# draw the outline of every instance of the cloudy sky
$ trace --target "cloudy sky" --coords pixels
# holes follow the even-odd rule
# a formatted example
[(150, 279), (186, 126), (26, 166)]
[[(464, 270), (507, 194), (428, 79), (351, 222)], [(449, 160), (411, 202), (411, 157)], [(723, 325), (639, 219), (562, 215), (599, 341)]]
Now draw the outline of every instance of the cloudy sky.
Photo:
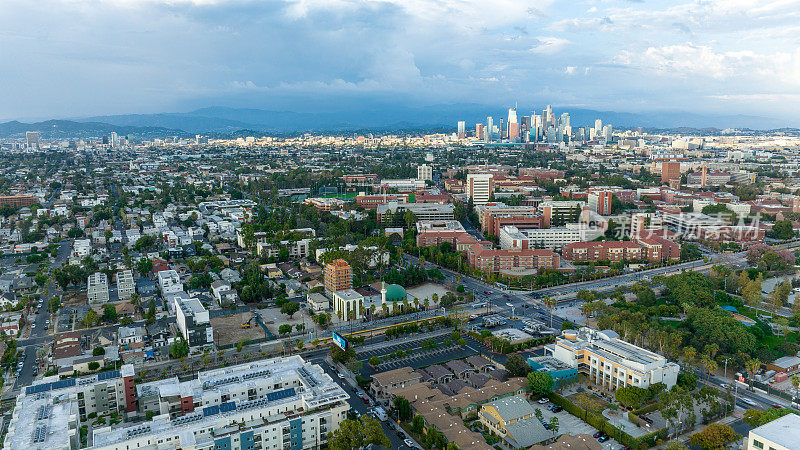
[(353, 98), (423, 104), (470, 102), (499, 105), (517, 102), (527, 110), (548, 104), (620, 111), (680, 110), (707, 113), (754, 114), (785, 118), (796, 125), (800, 115), (800, 0), (612, 1), (482, 0), (0, 0), (0, 119), (88, 116), (103, 114), (178, 111), (213, 105), (309, 111), (332, 99)]

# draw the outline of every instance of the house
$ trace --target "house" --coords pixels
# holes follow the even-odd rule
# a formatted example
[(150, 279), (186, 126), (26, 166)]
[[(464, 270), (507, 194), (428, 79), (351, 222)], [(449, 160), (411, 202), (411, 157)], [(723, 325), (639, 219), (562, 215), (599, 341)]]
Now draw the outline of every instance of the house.
[(489, 372), (495, 368), (495, 365), (491, 361), (484, 357), (479, 355), (474, 355), (466, 358), (465, 357), (465, 361), (473, 367), (480, 373), (485, 373)]
[(144, 333), (145, 331), (143, 327), (133, 326), (123, 326), (118, 328), (118, 339), (119, 345), (124, 345), (138, 343), (142, 343), (144, 340)]
[(407, 366), (372, 375), (373, 383), (369, 386), (373, 394), (376, 398), (388, 398), (390, 389), (408, 386), (420, 383), (420, 375)]
[(477, 372), (476, 369), (471, 366), (462, 360), (452, 360), (444, 363), (444, 365), (460, 379), (465, 381), (469, 374)]
[(438, 365), (434, 365), (428, 366), (425, 370), (429, 375), (432, 382), (437, 383), (446, 383), (452, 380), (456, 376), (445, 367), (445, 366), (437, 364)]
[(535, 408), (526, 400), (519, 396), (512, 396), (483, 404), (477, 414), (481, 423), (504, 440), (505, 444), (514, 449), (525, 448), (544, 442), (552, 438), (552, 433), (546, 429), (535, 416)]

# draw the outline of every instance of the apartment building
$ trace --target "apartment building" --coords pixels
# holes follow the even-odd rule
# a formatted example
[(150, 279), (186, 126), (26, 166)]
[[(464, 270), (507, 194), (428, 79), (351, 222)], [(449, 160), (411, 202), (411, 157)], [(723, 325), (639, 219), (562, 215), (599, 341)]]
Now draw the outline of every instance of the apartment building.
[(631, 215), (630, 232), (630, 236), (637, 236), (645, 232), (650, 231), (659, 230), (663, 228), (663, 219), (660, 214), (652, 213), (635, 213)]
[(87, 293), (88, 303), (91, 305), (108, 303), (109, 299), (109, 288), (107, 274), (100, 272), (96, 272), (88, 277), (87, 284)]
[(424, 164), (417, 167), (417, 179), (425, 181), (432, 181), (433, 177), (433, 172), (432, 167)]
[[(36, 383), (18, 396), (3, 448), (7, 450), (22, 448), (45, 448), (57, 450), (75, 450), (82, 448), (112, 450), (191, 448), (197, 450), (255, 450), (312, 449), (322, 447), (327, 440), (327, 434), (337, 428), (349, 410), (347, 393), (326, 374), (320, 366), (307, 363), (298, 355), (268, 359), (199, 373), (194, 379), (182, 381), (175, 377), (136, 386), (133, 382), (133, 366), (123, 366), (121, 370), (78, 379)], [(92, 412), (102, 414), (125, 411), (123, 423), (113, 426), (94, 426), (86, 446), (81, 444), (80, 429)], [(106, 398), (113, 407), (92, 408), (88, 398)], [(149, 413), (154, 415), (151, 420), (133, 422)]]
[(600, 331), (585, 327), (577, 331), (573, 330), (564, 331), (557, 339), (555, 343), (545, 347), (546, 352), (550, 353), (554, 358), (576, 369), (594, 383), (604, 389), (614, 390), (620, 387), (631, 386), (646, 388), (655, 383), (664, 383), (669, 390), (676, 384), (679, 366), (660, 355), (619, 339), (618, 334), (611, 330)]
[(589, 192), (587, 196), (587, 204), (590, 210), (601, 215), (607, 215), (611, 214), (613, 192), (609, 190), (598, 190), (600, 191)]
[(265, 255), (269, 257), (278, 257), (280, 253), (281, 249), (287, 249), (289, 253), (289, 257), (296, 258), (303, 258), (309, 256), (309, 252), (312, 239), (310, 238), (296, 240), (292, 241), (287, 240), (282, 241), (278, 244), (274, 244), (269, 242), (256, 242), (256, 248), (257, 254), (261, 256)]
[(501, 202), (494, 202), (476, 207), (477, 212), (482, 230), (487, 233), (495, 236), (499, 236), (499, 230), (504, 226), (511, 225), (516, 226), (520, 229), (535, 228), (544, 228), (544, 217), (537, 207), (533, 206), (509, 206)]
[(367, 209), (376, 209), (380, 205), (391, 202), (404, 203), (408, 203), (409, 199), (409, 194), (379, 194), (371, 195), (359, 194), (355, 200), (357, 205)]
[(76, 258), (82, 259), (89, 256), (92, 248), (90, 239), (77, 239), (73, 241), (73, 247), (72, 256)]
[(118, 271), (116, 276), (117, 278), (117, 284), (118, 298), (121, 300), (130, 300), (132, 296), (136, 293), (135, 284), (132, 271), (129, 269), (125, 269), (127, 270)]
[(352, 270), (349, 264), (344, 259), (337, 259), (325, 265), (324, 274), (324, 280), (325, 290), (329, 293), (342, 290), (352, 289)]
[(510, 276), (514, 270), (525, 269), (559, 268), (560, 264), (560, 256), (550, 250), (527, 248), (491, 249), (475, 243), (467, 251), (467, 255), (470, 266), (478, 270), (495, 273), (502, 272)]
[(157, 273), (157, 277), (158, 285), (161, 291), (162, 295), (182, 292), (184, 289), (183, 285), (178, 274), (175, 270), (162, 270)]
[(643, 247), (644, 251), (644, 258), (652, 262), (661, 262), (680, 258), (681, 249), (679, 244), (654, 234), (646, 234), (633, 237), (634, 241)]
[(209, 312), (197, 298), (190, 298), (174, 297), (173, 299), (176, 316), (176, 322), (179, 330), (184, 339), (188, 342), (190, 346), (203, 346), (213, 344), (213, 329), (210, 323)]
[(520, 448), (527, 448), (548, 440), (554, 436), (550, 433), (535, 416), (536, 409), (520, 395), (503, 398), (481, 405), (478, 415), (479, 421), (495, 434), (501, 437), (509, 448), (515, 449)]
[(551, 201), (541, 202), (538, 207), (544, 217), (544, 227), (553, 227), (562, 226), (569, 223), (575, 223), (579, 222), (581, 214), (586, 205), (583, 201), (570, 200), (566, 201)]

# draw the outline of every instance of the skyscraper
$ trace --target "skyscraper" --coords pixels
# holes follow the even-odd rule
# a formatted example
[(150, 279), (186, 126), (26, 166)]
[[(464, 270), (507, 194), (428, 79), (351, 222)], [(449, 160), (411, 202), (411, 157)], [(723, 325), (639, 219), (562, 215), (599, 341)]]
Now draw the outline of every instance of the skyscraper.
[(120, 145), (120, 139), (118, 133), (114, 132), (110, 132), (110, 144), (112, 148), (118, 148)]
[(457, 125), (457, 129), (458, 137), (462, 138), (466, 137), (466, 130), (465, 121), (459, 121)]
[(601, 135), (602, 131), (602, 121), (601, 119), (597, 119), (596, 118), (594, 127), (595, 135), (597, 136)]
[(470, 198), (472, 199), (474, 204), (484, 204), (488, 202), (492, 194), (494, 185), (493, 182), (493, 174), (468, 174), (467, 179), (467, 192)]
[(547, 105), (546, 109), (544, 110), (543, 111), (543, 121), (545, 126), (550, 123), (554, 121), (551, 105)]
[(484, 132), (484, 125), (481, 123), (477, 123), (479, 124), (476, 124), (475, 136), (476, 138), (481, 140), (485, 139)]
[(487, 119), (486, 136), (485, 141), (488, 142), (492, 141), (494, 130), (493, 117), (488, 115)]
[(519, 125), (517, 115), (516, 108), (510, 108), (508, 112), (508, 138), (511, 140), (515, 140), (519, 138)]
[(37, 131), (27, 131), (26, 134), (26, 143), (28, 149), (40, 149), (39, 139), (39, 135)]

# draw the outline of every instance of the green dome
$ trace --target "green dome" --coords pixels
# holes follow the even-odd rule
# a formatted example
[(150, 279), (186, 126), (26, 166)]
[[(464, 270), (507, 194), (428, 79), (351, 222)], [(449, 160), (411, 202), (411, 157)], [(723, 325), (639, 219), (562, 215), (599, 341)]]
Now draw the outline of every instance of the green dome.
[(407, 298), (406, 290), (401, 286), (397, 284), (390, 284), (385, 286), (386, 292), (385, 297), (385, 301), (390, 302), (397, 301), (401, 302)]

